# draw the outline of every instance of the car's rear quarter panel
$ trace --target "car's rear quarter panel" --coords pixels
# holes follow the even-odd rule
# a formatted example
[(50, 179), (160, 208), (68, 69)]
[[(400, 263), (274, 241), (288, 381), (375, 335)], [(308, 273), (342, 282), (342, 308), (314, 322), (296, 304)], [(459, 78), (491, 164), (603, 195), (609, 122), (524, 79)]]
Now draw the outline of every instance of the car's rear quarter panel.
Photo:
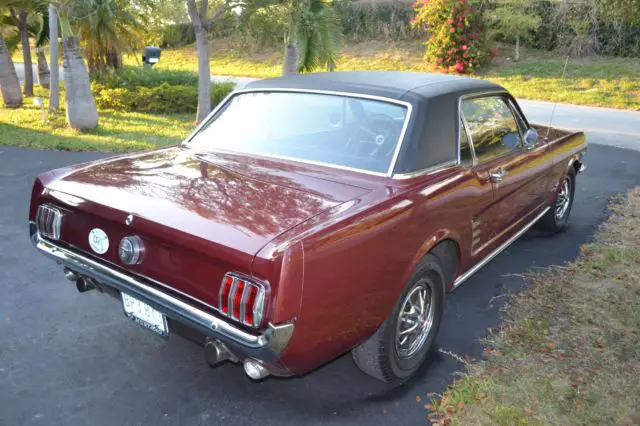
[[(347, 351), (372, 334), (388, 316), (419, 260), (439, 242), (447, 238), (455, 241), (457, 247), (470, 247), (469, 202), (476, 193), (473, 176), (466, 170), (456, 168), (437, 175), (380, 187), (364, 196), (346, 203), (320, 215), (281, 237), (283, 241), (289, 238), (300, 240), (304, 250), (295, 254), (304, 258), (304, 270), (295, 273), (303, 276), (301, 300), (295, 322), (295, 333), (282, 358), (283, 363), (295, 373), (304, 373)], [(276, 241), (262, 251), (254, 263), (254, 269), (267, 270), (271, 260), (279, 257), (278, 251), (282, 249)], [(456, 257), (468, 258), (468, 254), (456, 253)], [(284, 281), (280, 281), (280, 288), (286, 285)]]

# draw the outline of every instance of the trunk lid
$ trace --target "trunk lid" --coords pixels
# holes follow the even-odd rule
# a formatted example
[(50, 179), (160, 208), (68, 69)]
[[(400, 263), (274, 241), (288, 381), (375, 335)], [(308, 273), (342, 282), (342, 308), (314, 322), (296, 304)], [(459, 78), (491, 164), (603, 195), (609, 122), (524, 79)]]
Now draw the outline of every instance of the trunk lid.
[[(265, 244), (283, 232), (327, 209), (365, 193), (367, 189), (315, 177), (304, 166), (234, 154), (196, 153), (189, 149), (178, 147), (94, 163), (71, 172), (48, 185), (50, 195), (73, 210), (63, 225), (62, 239), (72, 245), (139, 274), (166, 284), (179, 291), (210, 304), (216, 304), (219, 287), (224, 273), (231, 271), (250, 273), (253, 257)], [(122, 266), (117, 254), (117, 246), (122, 237), (134, 234), (141, 236), (145, 243), (145, 257), (139, 265)], [(110, 249), (100, 257), (89, 248), (88, 233), (95, 227), (100, 227), (109, 235)], [(127, 215), (133, 215), (133, 223), (125, 224)]]

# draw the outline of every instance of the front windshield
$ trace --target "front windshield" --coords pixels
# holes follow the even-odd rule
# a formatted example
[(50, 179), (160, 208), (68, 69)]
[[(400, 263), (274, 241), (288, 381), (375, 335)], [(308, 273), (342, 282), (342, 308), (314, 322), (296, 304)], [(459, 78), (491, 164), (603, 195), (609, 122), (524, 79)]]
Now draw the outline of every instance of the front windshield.
[(218, 149), (253, 154), (288, 158), (301, 161), (316, 162), (387, 174), (407, 116), (407, 107), (390, 102), (336, 95), (295, 92), (245, 92), (233, 96), (217, 114), (189, 141), (189, 146), (200, 149)]

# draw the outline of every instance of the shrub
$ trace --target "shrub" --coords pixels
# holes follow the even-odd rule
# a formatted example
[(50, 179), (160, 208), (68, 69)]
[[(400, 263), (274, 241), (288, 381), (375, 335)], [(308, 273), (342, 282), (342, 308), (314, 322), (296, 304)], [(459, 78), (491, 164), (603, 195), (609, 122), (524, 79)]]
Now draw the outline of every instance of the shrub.
[(486, 59), (488, 54), (484, 28), (480, 9), (478, 5), (467, 0), (418, 0), (414, 5), (416, 16), (412, 22), (413, 26), (425, 28), (430, 35), (426, 43), (426, 56), (429, 61), (446, 71), (461, 73), (473, 73)]
[[(195, 113), (197, 109), (197, 98), (198, 94), (197, 83), (197, 75), (190, 72), (155, 70), (148, 68), (128, 68), (119, 73), (95, 75), (91, 85), (98, 108), (130, 112), (158, 113), (162, 114), (177, 113)], [(233, 83), (212, 83), (211, 92), (212, 107), (216, 105), (233, 90)]]
[(126, 67), (116, 73), (106, 73), (91, 75), (93, 81), (100, 83), (107, 87), (113, 88), (118, 87), (128, 87), (145, 86), (147, 87), (158, 86), (165, 83), (172, 85), (197, 85), (198, 81), (198, 74), (188, 71), (174, 71), (148, 67)]

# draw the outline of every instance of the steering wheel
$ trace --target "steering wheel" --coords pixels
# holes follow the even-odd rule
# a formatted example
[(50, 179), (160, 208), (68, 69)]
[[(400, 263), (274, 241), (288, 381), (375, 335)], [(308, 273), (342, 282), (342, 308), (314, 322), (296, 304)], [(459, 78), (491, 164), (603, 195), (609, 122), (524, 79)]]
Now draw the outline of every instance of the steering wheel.
[[(364, 119), (355, 129), (347, 141), (346, 148), (348, 149), (353, 148), (366, 155), (370, 156), (374, 156), (380, 152), (386, 150), (385, 155), (389, 153), (394, 145), (393, 140), (393, 135), (396, 124), (395, 120), (390, 116), (383, 114), (371, 114)], [(357, 146), (354, 142), (358, 142)]]

